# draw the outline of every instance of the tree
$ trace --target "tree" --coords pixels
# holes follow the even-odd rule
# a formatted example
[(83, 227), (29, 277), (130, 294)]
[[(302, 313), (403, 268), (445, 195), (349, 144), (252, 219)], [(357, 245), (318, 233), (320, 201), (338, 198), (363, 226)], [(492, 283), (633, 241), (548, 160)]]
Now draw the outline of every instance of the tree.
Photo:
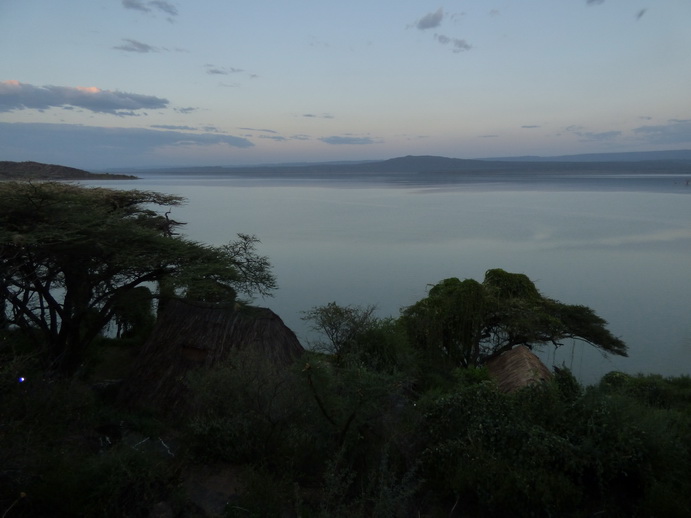
[(578, 339), (598, 348), (605, 353), (627, 356), (627, 345), (606, 329), (607, 322), (586, 306), (564, 304), (541, 295), (531, 280), (523, 274), (509, 273), (501, 269), (491, 269), (486, 272), (484, 281), (480, 283), (472, 279), (461, 281), (456, 278), (445, 279), (432, 287), (427, 297), (404, 310), (401, 318), (408, 332), (412, 345), (449, 365), (466, 367), (480, 364), (518, 345), (525, 345), (531, 348), (549, 344), (559, 347), (564, 339)]
[(318, 342), (312, 347), (316, 350), (333, 354), (338, 362), (354, 347), (356, 339), (359, 335), (372, 328), (376, 325), (377, 319), (374, 315), (376, 307), (372, 305), (362, 307), (355, 305), (342, 306), (333, 301), (323, 306), (316, 306), (307, 311), (303, 312), (302, 320), (310, 322), (312, 329), (325, 335), (327, 342)]
[(355, 305), (340, 306), (335, 301), (322, 306), (316, 306), (307, 311), (302, 312), (302, 319), (310, 323), (311, 329), (323, 335), (326, 340), (320, 340), (311, 344), (311, 350), (332, 355), (334, 364), (342, 367), (353, 365), (375, 371), (393, 373), (391, 372), (413, 371), (415, 367), (415, 354), (410, 347), (404, 330), (396, 318), (380, 318), (375, 315), (376, 306), (372, 305), (363, 306)]
[(182, 224), (169, 218), (169, 212), (157, 213), (156, 208), (180, 206), (184, 201), (182, 197), (146, 191), (88, 188), (62, 183), (0, 182), (0, 300), (4, 303), (6, 324), (16, 326), (48, 348), (54, 367), (65, 373), (72, 373), (82, 362), (86, 348), (122, 308), (123, 302), (141, 286), (159, 286), (159, 296), (175, 296), (217, 301), (233, 301), (237, 292), (267, 295), (276, 287), (268, 260), (255, 253), (256, 237), (240, 234), (237, 242), (217, 247), (205, 245), (180, 237), (176, 231)]

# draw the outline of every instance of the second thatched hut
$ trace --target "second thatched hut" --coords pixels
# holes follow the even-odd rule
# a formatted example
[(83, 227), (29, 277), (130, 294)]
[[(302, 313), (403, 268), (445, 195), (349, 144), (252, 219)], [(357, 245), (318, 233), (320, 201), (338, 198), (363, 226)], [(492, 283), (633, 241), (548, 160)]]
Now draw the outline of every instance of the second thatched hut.
[(528, 347), (520, 345), (490, 360), (487, 364), (488, 371), (503, 392), (509, 393), (530, 385), (542, 383), (552, 378), (552, 374), (549, 370), (535, 354)]

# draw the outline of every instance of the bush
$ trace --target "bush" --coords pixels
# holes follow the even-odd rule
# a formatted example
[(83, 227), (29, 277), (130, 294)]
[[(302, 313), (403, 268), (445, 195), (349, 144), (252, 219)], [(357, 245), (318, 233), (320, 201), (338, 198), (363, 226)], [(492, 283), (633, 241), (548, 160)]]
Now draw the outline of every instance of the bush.
[[(574, 450), (568, 440), (543, 425), (555, 420), (541, 416), (537, 420), (535, 409), (545, 402), (543, 414), (554, 408), (552, 391), (530, 388), (516, 396), (501, 394), (491, 382), (462, 387), (455, 392), (432, 401), (425, 410), (423, 426), (430, 430), (422, 456), (425, 477), (430, 485), (441, 488), (439, 505), (444, 505), (447, 511), (456, 504), (462, 506), (461, 513), (478, 513), (488, 516), (527, 516), (536, 513), (556, 513), (573, 507), (580, 499), (580, 491), (571, 478)], [(525, 412), (530, 406), (534, 410)]]
[(624, 395), (630, 397), (643, 404), (649, 406), (669, 409), (674, 408), (685, 411), (691, 411), (691, 378), (686, 376), (667, 378), (654, 374), (645, 375), (641, 374), (634, 376), (615, 371), (605, 374), (598, 386), (607, 393)]
[(189, 384), (192, 391), (194, 413), (187, 427), (187, 439), (195, 455), (204, 459), (216, 459), (236, 463), (251, 463), (290, 469), (301, 449), (312, 440), (306, 429), (301, 428), (308, 419), (306, 415), (311, 411), (309, 398), (298, 376), (290, 369), (279, 370), (250, 352), (235, 354), (231, 360), (210, 370), (201, 370), (189, 375)]
[(299, 505), (299, 500), (294, 493), (294, 488), (289, 480), (272, 470), (256, 466), (248, 466), (242, 475), (244, 486), (242, 493), (228, 502), (223, 513), (223, 518), (272, 518), (284, 515), (292, 510), (296, 510)]
[[(453, 508), (462, 514), (494, 516), (588, 515), (603, 512), (611, 516), (632, 516), (657, 514), (656, 509), (664, 509), (671, 515), (682, 516), (691, 509), (691, 414), (659, 407), (658, 394), (667, 393), (669, 387), (653, 392), (657, 397), (651, 399), (649, 390), (641, 391), (638, 383), (631, 395), (619, 392), (623, 383), (613, 394), (611, 385), (583, 391), (568, 373), (563, 373), (550, 384), (525, 388), (511, 395), (501, 394), (491, 383), (461, 384), (453, 391), (422, 401), (423, 415), (418, 433), (425, 438), (421, 442), (425, 487), (429, 505), (446, 514)], [(659, 388), (659, 380), (652, 380), (652, 386)]]
[[(173, 492), (175, 465), (158, 453), (138, 451), (118, 441), (114, 434), (111, 441), (102, 429), (119, 427), (108, 420), (115, 412), (110, 408), (101, 405), (91, 388), (76, 379), (53, 379), (45, 377), (40, 371), (22, 368), (26, 382), (8, 386), (5, 368), (0, 375), (4, 389), (0, 403), (2, 430), (0, 434), (0, 510), (12, 508), (11, 517), (94, 517), (147, 516), (152, 505)], [(19, 358), (12, 365), (25, 365)], [(19, 494), (26, 495), (17, 500)]]
[(146, 517), (154, 504), (169, 497), (172, 483), (168, 464), (158, 455), (139, 452), (124, 444), (96, 455), (81, 458), (72, 454), (60, 454), (45, 459), (45, 468), (41, 474), (41, 479), (30, 493), (33, 504), (37, 509), (50, 510), (49, 516), (62, 517), (82, 516), (87, 517), (119, 518), (123, 516)]

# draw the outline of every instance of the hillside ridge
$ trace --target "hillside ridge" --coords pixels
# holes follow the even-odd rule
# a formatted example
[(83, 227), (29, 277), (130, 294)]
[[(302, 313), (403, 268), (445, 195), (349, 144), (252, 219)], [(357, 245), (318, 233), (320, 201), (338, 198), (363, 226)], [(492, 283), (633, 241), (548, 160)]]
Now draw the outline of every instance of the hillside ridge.
[(83, 170), (71, 167), (53, 164), (47, 164), (31, 161), (18, 162), (8, 161), (0, 161), (0, 180), (72, 180), (95, 179), (99, 180), (110, 179), (114, 180), (125, 179), (135, 179), (137, 176), (119, 174), (101, 173), (93, 173)]

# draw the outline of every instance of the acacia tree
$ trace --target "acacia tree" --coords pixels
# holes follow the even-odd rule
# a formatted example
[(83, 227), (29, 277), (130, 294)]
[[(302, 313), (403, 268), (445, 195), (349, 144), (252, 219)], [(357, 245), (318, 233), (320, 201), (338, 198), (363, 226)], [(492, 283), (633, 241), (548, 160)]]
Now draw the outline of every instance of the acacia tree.
[(484, 282), (480, 283), (472, 279), (461, 281), (456, 278), (445, 279), (432, 287), (427, 297), (404, 310), (401, 317), (413, 345), (427, 354), (451, 365), (467, 367), (480, 364), (519, 344), (532, 348), (550, 344), (559, 347), (564, 339), (574, 338), (595, 346), (605, 353), (627, 356), (627, 345), (606, 329), (607, 322), (586, 306), (565, 304), (543, 296), (525, 274), (508, 273), (500, 268), (486, 271)]
[(182, 224), (169, 218), (169, 212), (161, 213), (156, 209), (181, 205), (185, 201), (182, 197), (147, 191), (88, 188), (62, 183), (0, 182), (0, 298), (5, 306), (5, 324), (17, 326), (48, 350), (56, 369), (66, 373), (73, 372), (82, 362), (86, 348), (111, 320), (136, 287), (153, 284), (162, 286), (158, 295), (190, 297), (206, 300), (233, 300), (237, 292), (267, 295), (276, 287), (268, 259), (256, 254), (257, 237), (241, 234), (238, 241), (217, 247), (201, 244), (179, 236), (176, 231)]
[(314, 350), (327, 353), (333, 354), (338, 361), (352, 349), (358, 336), (377, 325), (378, 320), (374, 315), (376, 307), (372, 305), (362, 307), (354, 305), (342, 306), (333, 301), (323, 306), (316, 306), (307, 311), (303, 312), (302, 320), (309, 322), (312, 330), (322, 333), (327, 338), (326, 342), (320, 341), (312, 345)]

